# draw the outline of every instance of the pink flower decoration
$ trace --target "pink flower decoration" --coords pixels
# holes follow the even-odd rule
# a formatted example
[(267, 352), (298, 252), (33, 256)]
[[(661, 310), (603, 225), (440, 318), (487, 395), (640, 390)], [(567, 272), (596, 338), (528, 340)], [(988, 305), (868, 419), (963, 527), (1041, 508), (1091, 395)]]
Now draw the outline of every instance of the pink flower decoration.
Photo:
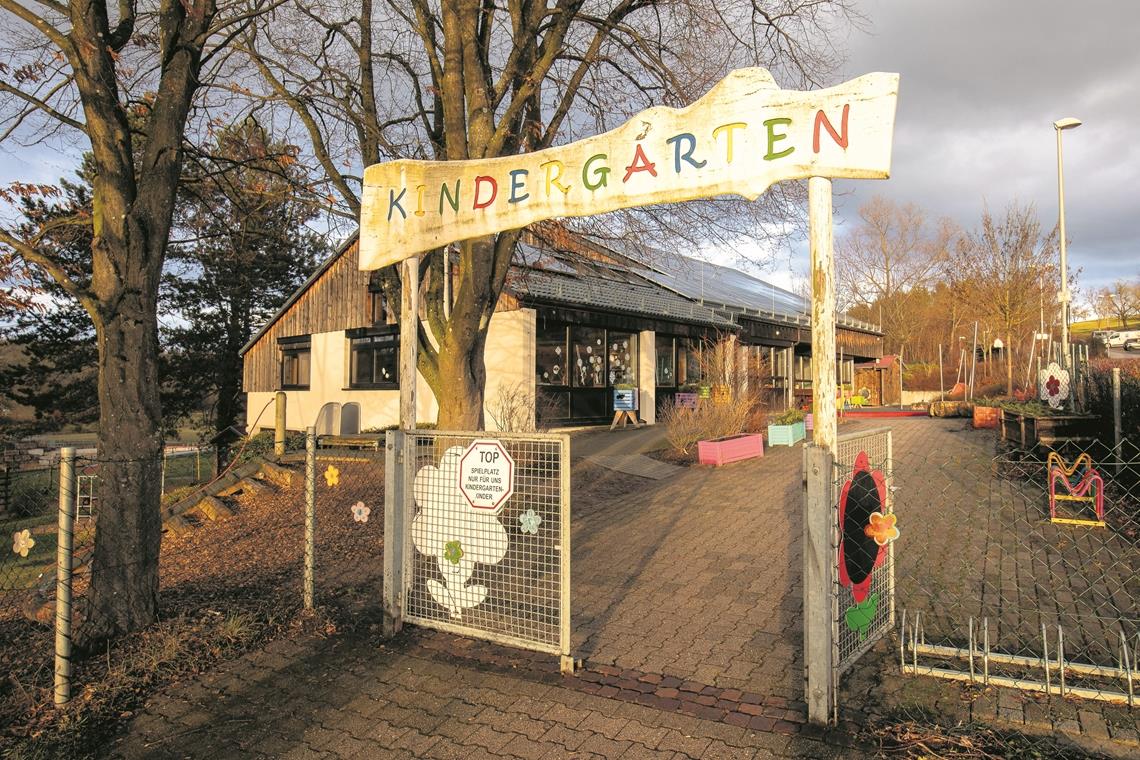
[(357, 501), (351, 508), (355, 522), (367, 523), (370, 512), (370, 508), (365, 505), (362, 501)]

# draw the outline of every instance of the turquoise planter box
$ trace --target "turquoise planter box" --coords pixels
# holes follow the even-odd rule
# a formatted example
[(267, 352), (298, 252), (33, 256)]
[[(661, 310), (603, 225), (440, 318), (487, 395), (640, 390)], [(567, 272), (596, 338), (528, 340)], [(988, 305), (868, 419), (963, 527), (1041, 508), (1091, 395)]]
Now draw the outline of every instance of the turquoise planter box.
[(800, 441), (805, 439), (806, 435), (805, 423), (802, 421), (789, 425), (768, 425), (768, 443), (770, 446), (777, 445), (784, 445), (791, 446)]

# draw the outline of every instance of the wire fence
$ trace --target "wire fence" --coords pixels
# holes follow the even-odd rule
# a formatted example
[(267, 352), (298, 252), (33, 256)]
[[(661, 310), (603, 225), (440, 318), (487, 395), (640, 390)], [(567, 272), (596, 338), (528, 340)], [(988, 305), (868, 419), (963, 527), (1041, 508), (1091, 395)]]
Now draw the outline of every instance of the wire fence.
[[(314, 621), (325, 627), (367, 626), (379, 620), (383, 543), (383, 462), (378, 453), (313, 446), (311, 460), (318, 476), (313, 500), (306, 500), (304, 438), (291, 437), (291, 448), (279, 461), (261, 457), (244, 458), (216, 476), (205, 451), (182, 453), (156, 461), (112, 461), (77, 457), (67, 501), (72, 543), (72, 639), (76, 646), (70, 664), (73, 696), (84, 701), (86, 721), (116, 721), (126, 705), (163, 682), (249, 649), (301, 622)], [(59, 511), (44, 503), (33, 517), (4, 521), (4, 533), (10, 543), (0, 551), (0, 660), (5, 663), (4, 685), (0, 692), (0, 739), (32, 736), (52, 712), (54, 672), (57, 552), (66, 535), (57, 530)], [(166, 473), (161, 526), (132, 523), (138, 512), (121, 508), (130, 494), (112, 487), (125, 476), (161, 487)], [(114, 634), (133, 611), (115, 602), (131, 592), (145, 600), (147, 587), (155, 590), (157, 621), (137, 635), (102, 641), (103, 634)], [(156, 565), (137, 552), (106, 551), (115, 535), (162, 530)], [(311, 556), (313, 613), (304, 616), (306, 555)], [(58, 465), (51, 497), (59, 503)], [(55, 748), (64, 755), (79, 752), (79, 746)], [(110, 532), (106, 543), (99, 548), (100, 531)]]

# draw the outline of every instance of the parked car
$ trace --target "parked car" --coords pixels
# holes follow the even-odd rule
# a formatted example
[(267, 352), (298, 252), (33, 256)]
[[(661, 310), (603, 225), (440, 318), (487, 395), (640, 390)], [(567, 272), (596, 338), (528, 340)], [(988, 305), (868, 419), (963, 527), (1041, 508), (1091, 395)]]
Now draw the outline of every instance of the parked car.
[(1123, 350), (1128, 351), (1136, 351), (1140, 350), (1140, 337), (1134, 337), (1126, 340), (1123, 344)]
[(1107, 337), (1105, 341), (1105, 345), (1111, 348), (1123, 348), (1127, 342), (1140, 339), (1140, 330), (1124, 330), (1120, 331), (1112, 331)]

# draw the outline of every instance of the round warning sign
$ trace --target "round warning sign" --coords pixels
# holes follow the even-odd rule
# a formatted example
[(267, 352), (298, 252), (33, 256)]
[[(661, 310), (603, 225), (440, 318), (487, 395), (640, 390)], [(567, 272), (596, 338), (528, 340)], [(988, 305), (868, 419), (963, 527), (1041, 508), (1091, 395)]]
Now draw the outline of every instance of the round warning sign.
[(459, 488), (471, 507), (498, 514), (514, 491), (515, 462), (502, 444), (494, 440), (478, 440), (471, 443), (461, 456), (459, 466)]

